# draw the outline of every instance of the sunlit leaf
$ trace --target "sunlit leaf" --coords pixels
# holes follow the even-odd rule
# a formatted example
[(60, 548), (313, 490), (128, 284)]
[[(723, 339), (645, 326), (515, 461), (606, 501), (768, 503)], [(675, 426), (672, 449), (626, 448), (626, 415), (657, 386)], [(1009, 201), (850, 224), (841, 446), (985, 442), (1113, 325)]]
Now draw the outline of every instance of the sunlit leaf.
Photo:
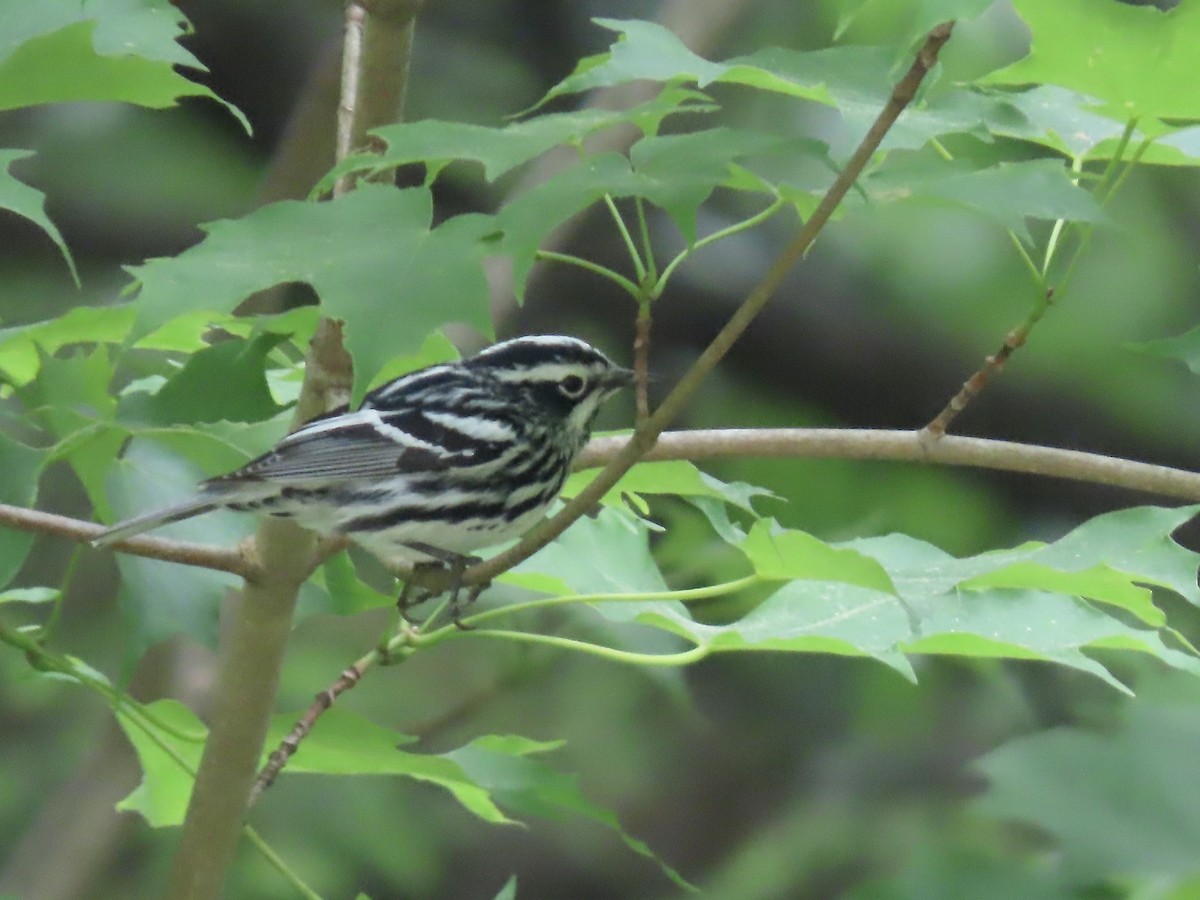
[(132, 325), (135, 311), (132, 304), (104, 307), (76, 307), (56, 318), (28, 325), (0, 329), (0, 370), (6, 379), (17, 385), (22, 385), (36, 377), (42, 357), (39, 353), (49, 356), (65, 346), (82, 343), (123, 341)]
[(1200, 119), (1200, 96), (1191, 88), (1200, 81), (1200, 58), (1193, 50), (1200, 37), (1200, 12), (1194, 3), (1181, 3), (1166, 13), (1151, 5), (1135, 5), (1109, 0), (1015, 0), (1014, 5), (1033, 33), (1030, 55), (982, 79), (993, 84), (1056, 84), (1099, 99), (1099, 111), (1122, 122), (1142, 116), (1195, 120)]
[(165, 827), (182, 824), (207, 732), (206, 727), (192, 711), (178, 701), (163, 699), (146, 705), (142, 709), (119, 706), (116, 710), (117, 720), (135, 749), (143, 776), (137, 788), (117, 804), (117, 809), (137, 812), (153, 827)]
[[(692, 462), (685, 460), (641, 462), (632, 467), (600, 501), (609, 505), (623, 505), (628, 496), (671, 495), (689, 498), (706, 498), (719, 500), (750, 512), (754, 512), (752, 502), (757, 497), (771, 496), (769, 491), (741, 482), (724, 482), (702, 471)], [(561, 494), (567, 498), (574, 497), (594, 479), (600, 470), (592, 469), (571, 474)], [(644, 502), (640, 509), (646, 509)]]
[(740, 547), (750, 560), (756, 572), (766, 579), (782, 581), (839, 581), (886, 593), (897, 593), (887, 573), (877, 561), (854, 550), (835, 548), (802, 531), (782, 529), (769, 520), (758, 520)]

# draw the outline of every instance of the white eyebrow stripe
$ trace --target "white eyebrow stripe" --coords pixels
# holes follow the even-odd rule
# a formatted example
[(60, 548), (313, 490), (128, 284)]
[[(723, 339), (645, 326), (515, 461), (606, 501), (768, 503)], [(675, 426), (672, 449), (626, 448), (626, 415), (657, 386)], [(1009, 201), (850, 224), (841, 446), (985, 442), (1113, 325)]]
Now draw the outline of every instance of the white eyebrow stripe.
[(578, 375), (593, 374), (593, 369), (578, 362), (568, 363), (548, 362), (525, 368), (496, 371), (492, 373), (498, 380), (509, 382), (557, 382), (569, 375)]

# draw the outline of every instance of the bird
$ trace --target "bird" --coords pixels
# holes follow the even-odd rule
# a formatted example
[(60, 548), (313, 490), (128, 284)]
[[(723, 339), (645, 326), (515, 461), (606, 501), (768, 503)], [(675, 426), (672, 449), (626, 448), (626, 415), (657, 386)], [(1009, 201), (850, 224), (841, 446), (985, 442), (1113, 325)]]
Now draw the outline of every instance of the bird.
[(93, 546), (107, 546), (153, 529), (222, 508), (284, 518), (327, 536), (342, 536), (367, 549), (392, 570), (456, 562), (479, 550), (520, 537), (539, 521), (556, 499), (603, 403), (634, 380), (633, 374), (581, 339), (560, 335), (532, 335), (499, 342), (468, 358), (415, 370), (371, 390), (355, 411), (344, 407), (310, 421), (237, 470), (203, 481), (192, 498), (115, 523), (92, 541)]

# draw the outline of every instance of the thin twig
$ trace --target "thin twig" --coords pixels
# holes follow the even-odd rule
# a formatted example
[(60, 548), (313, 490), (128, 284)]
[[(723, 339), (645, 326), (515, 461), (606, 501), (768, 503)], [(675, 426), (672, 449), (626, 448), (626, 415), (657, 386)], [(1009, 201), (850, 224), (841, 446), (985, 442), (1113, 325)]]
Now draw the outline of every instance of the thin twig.
[(1045, 291), (1042, 299), (1036, 303), (1025, 321), (1020, 325), (1008, 332), (1002, 345), (997, 352), (986, 357), (983, 366), (971, 375), (943, 408), (921, 431), (922, 440), (931, 444), (944, 437), (951, 423), (988, 384), (993, 379), (1000, 374), (1013, 353), (1025, 344), (1032, 330), (1044, 316), (1054, 302), (1055, 288), (1049, 287)]
[(356, 686), (366, 670), (377, 661), (379, 654), (376, 650), (344, 670), (339, 677), (326, 689), (317, 694), (313, 703), (270, 755), (267, 762), (256, 777), (247, 802), (248, 809), (254, 806), (263, 792), (270, 786), (322, 714), (331, 707), (339, 695)]
[(944, 22), (932, 28), (907, 73), (897, 84), (885, 106), (842, 171), (809, 218), (784, 251), (656, 411), (635, 432), (627, 444), (589, 486), (566, 505), (557, 515), (535, 528), (515, 546), (466, 571), (464, 581), (478, 583), (489, 581), (546, 546), (582, 515), (586, 514), (637, 460), (654, 444), (659, 434), (679, 414), (700, 385), (773, 296), (794, 264), (804, 255), (879, 146), (889, 129), (914, 97), (922, 81), (936, 63), (938, 54), (952, 33), (953, 22)]
[[(1079, 264), (1089, 246), (1093, 229), (1090, 223), (1081, 223), (1077, 229), (1080, 236), (1071, 259), (1054, 285), (1048, 284), (1049, 272), (1065, 233), (1067, 219), (1056, 219), (1048, 239), (1040, 269), (1035, 264), (1015, 233), (1009, 230), (1013, 244), (1031, 273), (1040, 293), (1025, 321), (1007, 334), (1004, 343), (998, 352), (985, 358), (983, 366), (968, 378), (942, 410), (921, 430), (922, 440), (931, 444), (941, 439), (953, 421), (1002, 370), (1013, 352), (1025, 344), (1031, 332), (1056, 300), (1064, 295)], [(1137, 120), (1133, 119), (1127, 123), (1115, 152), (1094, 190), (1102, 208), (1107, 205), (1126, 176), (1153, 141), (1149, 137), (1141, 143), (1124, 168), (1120, 169), (1121, 159), (1135, 131)], [(1076, 184), (1083, 176), (1083, 157), (1077, 157), (1071, 165)]]
[[(142, 535), (112, 544), (110, 549), (143, 557), (232, 573), (248, 581), (255, 581), (261, 574), (261, 568), (243, 546), (230, 548)], [(22, 531), (58, 536), (81, 543), (88, 543), (106, 530), (106, 526), (65, 516), (0, 503), (0, 526)]]
[(635, 321), (635, 335), (633, 345), (633, 367), (635, 376), (636, 422), (639, 426), (649, 418), (648, 384), (649, 380), (649, 354), (651, 338), (651, 306), (649, 302), (642, 302)]

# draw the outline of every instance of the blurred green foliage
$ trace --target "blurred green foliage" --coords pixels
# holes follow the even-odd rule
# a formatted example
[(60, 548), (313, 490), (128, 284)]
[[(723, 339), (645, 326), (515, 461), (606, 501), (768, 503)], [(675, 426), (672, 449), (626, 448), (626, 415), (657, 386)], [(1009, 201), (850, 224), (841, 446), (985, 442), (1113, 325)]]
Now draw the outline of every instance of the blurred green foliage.
[[(286, 302), (250, 319), (233, 313), (255, 291), (302, 282), (346, 325), (356, 389), (452, 354), (447, 337), (567, 329), (620, 348), (640, 303), (654, 302), (653, 364), (668, 386), (753, 284), (843, 165), (931, 24), (962, 17), (935, 73), (792, 280), (687, 411), (687, 427), (819, 425), (919, 427), (1055, 286), (1066, 286), (1001, 376), (963, 415), (962, 430), (1198, 467), (1195, 379), (1170, 359), (1194, 362), (1197, 288), (1198, 14), (1194, 5), (958, 0), (737, 5), (732, 25), (690, 49), (639, 2), (592, 26), (574, 4), (433, 4), (418, 28), (409, 123), (381, 129), (382, 153), (351, 157), (333, 172), (396, 172), (401, 189), (370, 184), (334, 201), (263, 203), (278, 161), (315, 136), (285, 120), (303, 82), (320, 83), (319, 42), (336, 43), (336, 6), (86, 2), (0, 6), (0, 228), (0, 500), (108, 520), (160, 503), (264, 450), (282, 432), (316, 311)], [(378, 668), (325, 717), (251, 819), (284, 865), (246, 845), (231, 881), (230, 896), (286, 896), (291, 877), (328, 896), (668, 896), (687, 879), (714, 897), (1192, 897), (1200, 875), (1187, 766), (1199, 720), (1194, 509), (1160, 510), (1114, 490), (896, 464), (738, 459), (711, 465), (651, 464), (634, 470), (597, 515), (500, 580), (479, 604), (476, 633), (430, 627), (397, 669)], [(163, 827), (180, 821), (198, 752), (226, 574), (77, 550), (62, 538), (0, 532), (0, 733), (6, 757), (0, 795), (0, 890), (41, 897), (148, 895), (158, 889), (175, 840)], [(388, 627), (391, 582), (355, 550), (331, 559), (304, 589), (271, 739)], [(668, 83), (628, 112), (576, 109), (581, 93), (648, 80)], [(167, 534), (230, 544), (251, 524), (221, 515), (178, 525)], [(506, 259), (523, 309), (489, 302), (484, 260)], [(552, 148), (573, 165), (508, 199), (524, 168)], [(627, 154), (583, 151), (597, 134), (634, 126), (640, 135)], [(574, 220), (569, 257), (538, 264), (539, 245)]]

